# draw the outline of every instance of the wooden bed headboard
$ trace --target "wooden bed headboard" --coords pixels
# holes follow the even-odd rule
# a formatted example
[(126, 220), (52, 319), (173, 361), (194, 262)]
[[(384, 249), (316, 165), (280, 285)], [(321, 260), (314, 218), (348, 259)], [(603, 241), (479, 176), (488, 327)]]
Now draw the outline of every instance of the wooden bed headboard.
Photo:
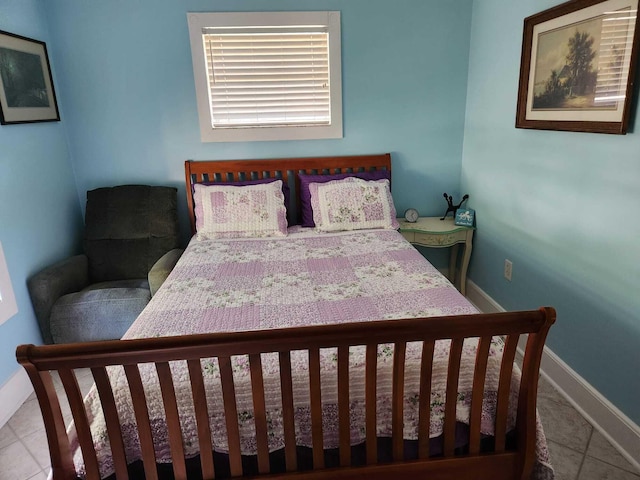
[(280, 179), (289, 186), (291, 191), (290, 204), (288, 208), (290, 225), (299, 223), (300, 207), (299, 194), (299, 173), (316, 174), (326, 174), (360, 172), (364, 171), (387, 170), (391, 173), (391, 153), (366, 155), (325, 157), (259, 159), (211, 161), (199, 161), (189, 160), (185, 161), (185, 177), (187, 201), (192, 234), (196, 234), (195, 209), (193, 194), (193, 185), (197, 183), (205, 183), (226, 182), (274, 178)]

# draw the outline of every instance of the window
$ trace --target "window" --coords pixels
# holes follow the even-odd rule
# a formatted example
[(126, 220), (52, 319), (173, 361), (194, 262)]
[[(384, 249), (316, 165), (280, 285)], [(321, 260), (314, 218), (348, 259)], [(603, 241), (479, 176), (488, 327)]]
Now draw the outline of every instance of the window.
[(188, 17), (197, 101), (202, 141), (213, 142), (342, 138), (340, 12), (245, 12), (223, 13), (189, 13)]
[(0, 244), (0, 325), (18, 312), (16, 301), (13, 291), (11, 282), (1, 243)]

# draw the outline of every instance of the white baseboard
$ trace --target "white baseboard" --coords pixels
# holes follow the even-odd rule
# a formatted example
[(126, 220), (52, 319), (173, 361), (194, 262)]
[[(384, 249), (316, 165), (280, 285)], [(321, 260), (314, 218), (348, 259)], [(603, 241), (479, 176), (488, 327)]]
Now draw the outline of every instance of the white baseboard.
[[(545, 345), (541, 365), (541, 373), (575, 409), (605, 437), (630, 463), (640, 470), (640, 427), (631, 420), (552, 351)], [(467, 297), (481, 312), (488, 313), (505, 311), (505, 309), (474, 283), (468, 279), (466, 289)], [(523, 354), (526, 338), (520, 338), (519, 348)]]
[(0, 389), (0, 428), (6, 424), (11, 417), (20, 407), (33, 391), (33, 387), (27, 374), (23, 368), (19, 368)]

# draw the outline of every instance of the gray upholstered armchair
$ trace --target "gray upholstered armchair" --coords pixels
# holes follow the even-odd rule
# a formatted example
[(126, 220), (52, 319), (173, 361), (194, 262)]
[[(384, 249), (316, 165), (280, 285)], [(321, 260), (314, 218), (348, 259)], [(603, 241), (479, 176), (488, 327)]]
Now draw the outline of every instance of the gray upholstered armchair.
[(182, 253), (179, 248), (179, 235), (177, 221), (177, 192), (176, 188), (138, 185), (124, 185), (97, 189), (87, 192), (84, 243), (84, 253), (64, 260), (41, 271), (28, 280), (28, 288), (45, 343), (62, 343), (120, 339), (166, 278)]

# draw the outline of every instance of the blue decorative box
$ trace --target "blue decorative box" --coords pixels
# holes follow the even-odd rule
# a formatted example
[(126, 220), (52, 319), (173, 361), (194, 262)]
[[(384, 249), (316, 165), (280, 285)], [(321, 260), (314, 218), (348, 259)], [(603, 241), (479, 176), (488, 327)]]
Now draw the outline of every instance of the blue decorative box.
[(463, 208), (457, 210), (455, 217), (455, 225), (466, 226), (470, 227), (474, 226), (475, 215), (475, 211), (472, 209), (461, 209)]

